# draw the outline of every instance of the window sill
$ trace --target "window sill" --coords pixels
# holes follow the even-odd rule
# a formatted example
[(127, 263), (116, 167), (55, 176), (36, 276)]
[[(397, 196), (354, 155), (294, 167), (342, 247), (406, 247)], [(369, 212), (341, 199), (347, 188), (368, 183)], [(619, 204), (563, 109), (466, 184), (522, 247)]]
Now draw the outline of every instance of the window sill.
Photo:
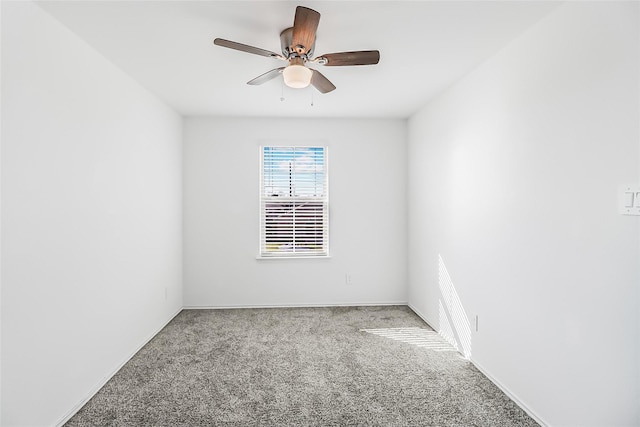
[(292, 260), (297, 259), (301, 260), (312, 259), (329, 259), (332, 257), (329, 255), (317, 255), (303, 256), (299, 255), (287, 256), (261, 256), (259, 255), (255, 258), (258, 260)]

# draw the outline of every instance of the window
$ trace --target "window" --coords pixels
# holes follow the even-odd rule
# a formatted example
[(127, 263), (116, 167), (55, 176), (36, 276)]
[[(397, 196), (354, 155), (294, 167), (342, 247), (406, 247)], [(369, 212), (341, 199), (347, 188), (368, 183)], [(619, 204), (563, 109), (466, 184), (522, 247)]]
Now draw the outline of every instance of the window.
[(261, 185), (260, 202), (261, 206), (260, 233), (260, 257), (289, 257), (328, 256), (328, 190), (327, 147), (286, 147), (266, 146), (261, 148)]

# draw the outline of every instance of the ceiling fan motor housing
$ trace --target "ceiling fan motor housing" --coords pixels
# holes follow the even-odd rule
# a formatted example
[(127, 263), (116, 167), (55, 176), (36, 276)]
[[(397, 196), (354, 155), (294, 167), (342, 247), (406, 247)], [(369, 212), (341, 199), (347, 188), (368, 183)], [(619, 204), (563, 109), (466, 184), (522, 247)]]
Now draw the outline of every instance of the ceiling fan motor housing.
[[(281, 49), (284, 56), (288, 58), (292, 55), (296, 55), (300, 56), (300, 52), (293, 44), (293, 27), (289, 27), (280, 33)], [(315, 40), (313, 44), (308, 50), (306, 54), (302, 54), (308, 59), (312, 58), (315, 46)]]

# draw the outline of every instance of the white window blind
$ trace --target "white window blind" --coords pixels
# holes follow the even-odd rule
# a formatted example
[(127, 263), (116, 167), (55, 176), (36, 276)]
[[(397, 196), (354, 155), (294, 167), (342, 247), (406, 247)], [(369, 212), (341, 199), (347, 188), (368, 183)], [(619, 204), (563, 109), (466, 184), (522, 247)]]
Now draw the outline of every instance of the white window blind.
[(261, 206), (260, 231), (260, 257), (287, 257), (328, 256), (328, 186), (327, 151), (326, 147), (292, 147), (266, 146), (261, 148), (261, 185), (260, 202)]

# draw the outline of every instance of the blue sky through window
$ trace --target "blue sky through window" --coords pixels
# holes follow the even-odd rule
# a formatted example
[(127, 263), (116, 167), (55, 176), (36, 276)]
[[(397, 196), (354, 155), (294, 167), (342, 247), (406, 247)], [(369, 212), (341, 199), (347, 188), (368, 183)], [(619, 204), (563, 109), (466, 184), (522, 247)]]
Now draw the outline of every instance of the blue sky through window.
[(315, 197), (324, 195), (324, 175), (325, 171), (324, 147), (263, 147), (263, 175), (265, 196), (286, 197)]

